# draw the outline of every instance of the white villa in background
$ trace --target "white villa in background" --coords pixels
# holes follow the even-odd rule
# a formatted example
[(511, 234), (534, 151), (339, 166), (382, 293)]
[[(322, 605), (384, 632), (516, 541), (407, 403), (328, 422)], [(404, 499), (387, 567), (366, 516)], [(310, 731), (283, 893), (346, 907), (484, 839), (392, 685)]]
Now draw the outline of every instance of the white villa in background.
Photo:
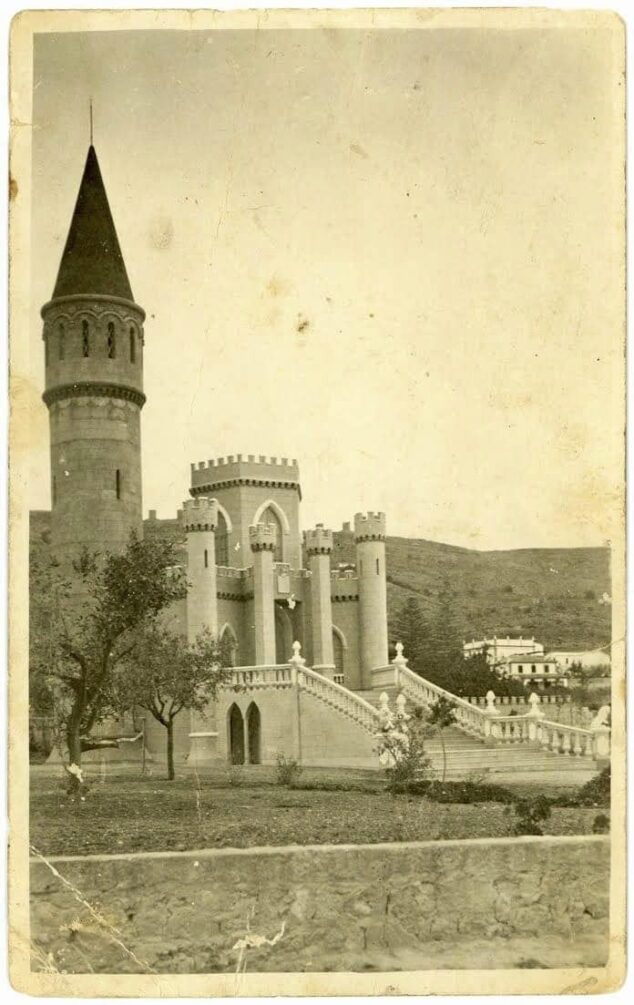
[(532, 654), (544, 656), (544, 646), (531, 638), (514, 638), (493, 636), (492, 638), (472, 641), (463, 643), (463, 655), (465, 660), (481, 653), (486, 653), (487, 662), (493, 667), (505, 662), (510, 657), (519, 654)]
[(610, 645), (601, 648), (589, 651), (553, 651), (547, 654), (549, 659), (554, 659), (562, 669), (570, 668), (574, 664), (588, 669), (601, 666), (606, 667), (610, 667), (611, 663), (610, 650)]
[(500, 668), (503, 676), (521, 681), (528, 686), (538, 683), (548, 685), (558, 683), (568, 687), (568, 677), (565, 671), (552, 656), (547, 656), (537, 653), (524, 653), (511, 656), (504, 660)]

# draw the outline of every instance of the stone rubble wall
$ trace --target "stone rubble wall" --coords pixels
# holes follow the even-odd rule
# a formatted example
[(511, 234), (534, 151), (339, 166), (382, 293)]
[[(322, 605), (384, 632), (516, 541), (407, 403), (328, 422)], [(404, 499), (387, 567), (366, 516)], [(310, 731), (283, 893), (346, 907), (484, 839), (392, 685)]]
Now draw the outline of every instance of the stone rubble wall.
[[(31, 936), (35, 971), (51, 964), (69, 973), (206, 973), (235, 971), (241, 938), (262, 936), (276, 942), (248, 948), (248, 971), (359, 970), (381, 968), (377, 961), (407, 957), (410, 969), (426, 969), (426, 960), (445, 955), (447, 967), (508, 966), (509, 946), (531, 945), (530, 957), (540, 965), (564, 966), (575, 951), (589, 965), (604, 965), (608, 955), (609, 837), (583, 837), (534, 837), (373, 845), (319, 846), (57, 858), (49, 861), (34, 860), (31, 869)], [(462, 947), (476, 944), (485, 956), (461, 963)]]

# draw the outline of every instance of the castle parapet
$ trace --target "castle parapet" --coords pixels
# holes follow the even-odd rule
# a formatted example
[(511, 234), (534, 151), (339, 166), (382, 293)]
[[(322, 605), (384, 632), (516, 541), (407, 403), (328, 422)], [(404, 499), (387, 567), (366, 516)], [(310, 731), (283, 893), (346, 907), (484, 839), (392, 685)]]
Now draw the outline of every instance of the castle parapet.
[(255, 552), (262, 551), (274, 551), (277, 543), (277, 534), (275, 526), (271, 524), (260, 524), (249, 527), (250, 549)]
[(183, 522), (186, 532), (205, 531), (215, 531), (217, 524), (217, 506), (216, 501), (203, 497), (186, 500), (183, 504)]
[(204, 493), (206, 494), (216, 489), (238, 484), (251, 485), (263, 485), (274, 488), (289, 488), (300, 492), (299, 479), (299, 467), (296, 459), (237, 454), (191, 464), (191, 494), (195, 496)]
[(304, 541), (308, 555), (319, 554), (330, 554), (333, 549), (333, 531), (325, 528), (322, 524), (317, 524), (315, 528), (304, 532)]
[(385, 513), (379, 512), (368, 512), (367, 514), (359, 513), (355, 514), (354, 521), (354, 533), (356, 542), (371, 541), (384, 541), (386, 534), (386, 520)]

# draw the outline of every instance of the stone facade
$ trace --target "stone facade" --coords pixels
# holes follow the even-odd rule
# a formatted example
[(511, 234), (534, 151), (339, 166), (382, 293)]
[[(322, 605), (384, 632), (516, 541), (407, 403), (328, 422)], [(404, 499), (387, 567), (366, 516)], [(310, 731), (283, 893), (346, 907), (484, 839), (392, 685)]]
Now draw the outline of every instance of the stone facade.
[[(198, 852), (84, 857), (33, 861), (31, 868), (31, 943), (34, 948), (33, 969), (40, 969), (48, 953), (66, 973), (195, 973), (234, 972), (248, 913), (251, 933), (278, 940), (248, 951), (247, 969), (251, 972), (341, 971), (515, 968), (523, 966), (554, 967), (606, 965), (608, 950), (609, 837), (509, 838), (379, 845), (207, 850)], [(82, 892), (79, 904), (72, 888)]]

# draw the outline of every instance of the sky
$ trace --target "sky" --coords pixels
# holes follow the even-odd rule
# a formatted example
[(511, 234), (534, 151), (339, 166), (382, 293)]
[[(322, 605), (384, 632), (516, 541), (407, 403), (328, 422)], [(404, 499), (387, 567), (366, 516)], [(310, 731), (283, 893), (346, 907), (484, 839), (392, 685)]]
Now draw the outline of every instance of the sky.
[(623, 194), (621, 76), (611, 32), (599, 29), (493, 30), (259, 30), (73, 32), (37, 35), (34, 54), (30, 370), (32, 390), (31, 508), (49, 508), (48, 421), (44, 403), (40, 308), (51, 296), (89, 143), (89, 97), (94, 105), (94, 140), (135, 299), (146, 310), (145, 405), (142, 416), (144, 507), (172, 517), (188, 494), (190, 463), (241, 452), (299, 458), (304, 528), (318, 521), (337, 529), (357, 511), (385, 510), (389, 535), (420, 537), (480, 549), (603, 545), (619, 526), (623, 441)]

